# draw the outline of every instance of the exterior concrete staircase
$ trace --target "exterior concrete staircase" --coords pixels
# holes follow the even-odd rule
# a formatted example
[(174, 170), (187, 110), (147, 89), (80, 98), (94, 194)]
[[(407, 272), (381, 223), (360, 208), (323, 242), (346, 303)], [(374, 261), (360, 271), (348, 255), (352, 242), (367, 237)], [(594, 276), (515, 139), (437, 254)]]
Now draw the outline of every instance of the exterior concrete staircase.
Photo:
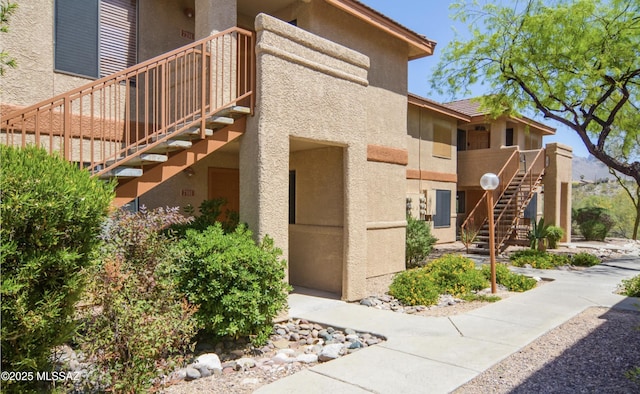
[(0, 143), (16, 146), (36, 145), (46, 149), (53, 154), (58, 154), (101, 179), (117, 181), (115, 205), (122, 206), (240, 136), (245, 131), (246, 117), (253, 112), (255, 76), (254, 33), (238, 28), (232, 28), (175, 50), (114, 74), (8, 115), (0, 123)]

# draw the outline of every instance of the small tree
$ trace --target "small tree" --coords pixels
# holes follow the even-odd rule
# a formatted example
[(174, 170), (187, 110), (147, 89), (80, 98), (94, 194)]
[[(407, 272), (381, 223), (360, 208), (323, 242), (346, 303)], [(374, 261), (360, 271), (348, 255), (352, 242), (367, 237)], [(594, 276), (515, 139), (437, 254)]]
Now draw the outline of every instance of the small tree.
[(407, 269), (420, 265), (431, 251), (434, 244), (436, 243), (437, 239), (431, 235), (431, 229), (428, 222), (416, 219), (407, 214), (406, 242), (405, 255)]

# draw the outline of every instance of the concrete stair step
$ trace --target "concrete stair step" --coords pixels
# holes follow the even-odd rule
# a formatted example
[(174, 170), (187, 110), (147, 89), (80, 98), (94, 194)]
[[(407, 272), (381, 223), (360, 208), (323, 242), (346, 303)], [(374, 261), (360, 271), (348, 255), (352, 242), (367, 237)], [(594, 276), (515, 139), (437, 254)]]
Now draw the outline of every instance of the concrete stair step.
[(121, 166), (113, 169), (101, 175), (99, 179), (111, 179), (115, 178), (120, 179), (135, 178), (140, 176), (143, 174), (143, 170), (138, 168), (134, 168)]

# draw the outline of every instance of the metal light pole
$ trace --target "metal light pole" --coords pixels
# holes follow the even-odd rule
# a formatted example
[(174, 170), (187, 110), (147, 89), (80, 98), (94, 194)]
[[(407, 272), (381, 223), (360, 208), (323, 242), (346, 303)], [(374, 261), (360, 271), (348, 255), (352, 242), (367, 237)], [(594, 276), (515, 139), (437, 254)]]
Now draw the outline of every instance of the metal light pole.
[(488, 216), (489, 236), (490, 261), (491, 273), (491, 293), (497, 293), (496, 276), (495, 245), (495, 230), (494, 219), (493, 196), (493, 191), (499, 186), (499, 179), (497, 175), (493, 173), (486, 173), (481, 177), (480, 182), (481, 187), (486, 191), (487, 199)]

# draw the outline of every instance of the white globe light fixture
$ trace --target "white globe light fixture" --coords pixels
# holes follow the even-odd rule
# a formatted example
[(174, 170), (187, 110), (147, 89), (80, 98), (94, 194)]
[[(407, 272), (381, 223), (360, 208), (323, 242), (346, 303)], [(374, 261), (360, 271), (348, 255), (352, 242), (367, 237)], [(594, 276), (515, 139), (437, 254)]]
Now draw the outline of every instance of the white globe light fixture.
[(489, 235), (489, 248), (490, 256), (491, 278), (491, 289), (492, 293), (497, 293), (496, 274), (495, 247), (495, 229), (494, 222), (493, 191), (500, 185), (499, 177), (493, 173), (485, 173), (480, 180), (480, 185), (486, 192), (488, 217)]
[(485, 190), (494, 190), (498, 187), (499, 183), (499, 179), (497, 175), (493, 173), (486, 173), (481, 177), (480, 182), (481, 187)]

